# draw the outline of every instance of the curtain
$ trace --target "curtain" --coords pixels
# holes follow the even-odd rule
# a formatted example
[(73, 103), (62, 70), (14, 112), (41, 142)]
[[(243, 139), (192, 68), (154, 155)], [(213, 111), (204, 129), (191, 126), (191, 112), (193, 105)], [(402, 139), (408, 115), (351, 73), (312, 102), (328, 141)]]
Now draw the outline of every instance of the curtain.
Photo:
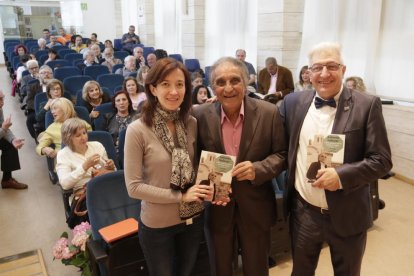
[(369, 92), (374, 93), (388, 98), (414, 101), (414, 96), (410, 95), (408, 91), (404, 86), (409, 78), (410, 69), (408, 63), (414, 60), (414, 17), (414, 2), (410, 0), (393, 1), (389, 0), (368, 0), (364, 1), (354, 0), (343, 1), (339, 0), (314, 0), (305, 2), (302, 41), (298, 66), (299, 70), (303, 65), (308, 64), (307, 55), (312, 46), (322, 41), (336, 41), (342, 44), (344, 63), (347, 67), (346, 76), (356, 75), (363, 78)]

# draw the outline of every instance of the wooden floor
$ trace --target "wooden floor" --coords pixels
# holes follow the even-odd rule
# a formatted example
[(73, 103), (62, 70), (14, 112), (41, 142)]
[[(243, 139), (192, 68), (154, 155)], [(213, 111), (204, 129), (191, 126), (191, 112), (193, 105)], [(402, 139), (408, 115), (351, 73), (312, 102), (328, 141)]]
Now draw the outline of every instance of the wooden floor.
[(5, 257), (0, 259), (0, 276), (46, 276), (48, 275), (45, 266), (41, 250), (33, 250), (35, 251), (30, 251), (11, 256)]
[[(34, 140), (30, 137), (25, 124), (25, 116), (19, 108), (18, 101), (10, 96), (11, 82), (3, 65), (0, 69), (0, 87), (4, 92), (6, 96), (4, 111), (5, 116), (12, 114), (13, 125), (12, 129), (16, 136), (26, 138), (26, 144), (19, 152), (22, 169), (12, 174), (16, 179), (29, 185), (29, 189), (20, 191), (12, 190), (0, 190), (0, 258), (32, 250), (41, 249), (48, 275), (56, 276), (61, 275), (80, 275), (73, 266), (65, 266), (57, 260), (53, 262), (52, 247), (63, 232), (68, 230), (65, 222), (63, 206), (59, 187), (52, 185), (48, 179), (45, 159), (36, 155)], [(375, 276), (414, 276), (414, 186), (393, 178), (385, 181), (380, 180), (380, 197), (386, 201), (386, 208), (380, 211), (378, 220), (368, 234), (368, 242), (362, 268), (362, 275)], [(321, 254), (316, 276), (333, 275), (330, 262), (329, 250), (325, 247)], [(279, 276), (290, 275), (292, 264), (288, 257), (285, 261), (279, 261), (277, 266), (270, 270), (270, 275)]]

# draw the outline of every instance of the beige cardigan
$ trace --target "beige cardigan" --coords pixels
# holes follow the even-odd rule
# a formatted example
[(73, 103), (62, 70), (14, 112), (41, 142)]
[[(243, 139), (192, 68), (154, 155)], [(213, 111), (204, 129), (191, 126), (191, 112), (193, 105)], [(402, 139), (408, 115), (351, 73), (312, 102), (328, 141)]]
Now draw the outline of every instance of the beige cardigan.
[[(124, 167), (126, 184), (128, 192), (131, 197), (141, 199), (141, 220), (147, 226), (153, 228), (162, 228), (175, 225), (183, 222), (179, 217), (179, 204), (182, 197), (181, 192), (177, 191), (173, 191), (170, 187), (171, 169), (172, 163), (170, 154), (165, 148), (154, 132), (139, 119), (130, 124), (127, 130), (124, 150), (125, 154), (124, 161)], [(190, 117), (187, 123), (186, 131), (187, 133), (187, 148), (191, 159), (194, 165), (194, 160), (196, 149), (197, 123), (195, 117)]]

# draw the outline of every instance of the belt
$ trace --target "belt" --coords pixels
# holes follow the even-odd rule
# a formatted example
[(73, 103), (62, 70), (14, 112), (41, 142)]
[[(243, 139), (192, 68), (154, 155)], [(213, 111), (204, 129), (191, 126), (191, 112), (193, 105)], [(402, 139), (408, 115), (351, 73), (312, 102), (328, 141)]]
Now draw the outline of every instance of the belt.
[(313, 211), (323, 215), (328, 215), (330, 214), (329, 210), (321, 207), (315, 206), (306, 201), (299, 193), (296, 189), (294, 192), (294, 195), (295, 193), (297, 199), (303, 203), (306, 207)]

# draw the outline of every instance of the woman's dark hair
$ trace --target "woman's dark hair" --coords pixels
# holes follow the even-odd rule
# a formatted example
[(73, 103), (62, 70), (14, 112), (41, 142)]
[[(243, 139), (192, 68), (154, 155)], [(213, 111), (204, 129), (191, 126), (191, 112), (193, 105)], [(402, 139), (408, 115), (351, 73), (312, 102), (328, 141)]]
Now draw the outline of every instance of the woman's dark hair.
[(20, 61), (21, 63), (25, 63), (29, 60), (33, 58), (28, 54), (25, 54), (20, 57)]
[(192, 104), (201, 104), (197, 101), (197, 97), (198, 93), (201, 88), (205, 88), (207, 91), (207, 98), (211, 98), (211, 95), (209, 90), (207, 86), (204, 85), (200, 85), (195, 87), (192, 93)]
[(116, 107), (115, 102), (116, 97), (122, 94), (126, 95), (129, 104), (128, 107), (128, 113), (131, 114), (134, 112), (132, 102), (127, 91), (121, 90), (119, 91), (117, 91), (111, 99), (113, 109), (116, 111), (117, 114), (118, 111)]
[(136, 88), (137, 94), (140, 93), (139, 89), (138, 80), (137, 82), (136, 78), (132, 77), (128, 77), (124, 79), (123, 86), (123, 90), (126, 91), (127, 91), (126, 84), (129, 80), (133, 80), (135, 82), (137, 89)]
[(18, 50), (19, 48), (23, 48), (24, 49), (24, 53), (27, 54), (28, 54), (28, 50), (26, 46), (22, 44), (19, 44), (15, 46), (14, 51), (15, 54), (18, 55)]
[(172, 58), (166, 57), (168, 58), (163, 58), (157, 61), (153, 67), (151, 67), (146, 78), (145, 83), (145, 91), (147, 98), (143, 107), (142, 112), (142, 119), (145, 124), (150, 127), (152, 126), (152, 120), (157, 105), (157, 101), (156, 97), (152, 94), (151, 90), (151, 86), (155, 87), (163, 81), (172, 72), (177, 69), (181, 70), (183, 72), (185, 79), (185, 93), (183, 101), (180, 106), (179, 115), (180, 118), (185, 124), (189, 115), (190, 110), (192, 105), (191, 100), (191, 80), (190, 75), (188, 71), (182, 63)]
[(51, 53), (55, 54), (56, 56), (55, 60), (56, 59), (59, 59), (59, 56), (56, 50), (52, 48), (49, 48), (48, 50), (48, 54)]
[(304, 82), (302, 76), (302, 72), (303, 74), (305, 70), (306, 71), (310, 68), (306, 65), (302, 67), (299, 73), (299, 82), (302, 86)]

